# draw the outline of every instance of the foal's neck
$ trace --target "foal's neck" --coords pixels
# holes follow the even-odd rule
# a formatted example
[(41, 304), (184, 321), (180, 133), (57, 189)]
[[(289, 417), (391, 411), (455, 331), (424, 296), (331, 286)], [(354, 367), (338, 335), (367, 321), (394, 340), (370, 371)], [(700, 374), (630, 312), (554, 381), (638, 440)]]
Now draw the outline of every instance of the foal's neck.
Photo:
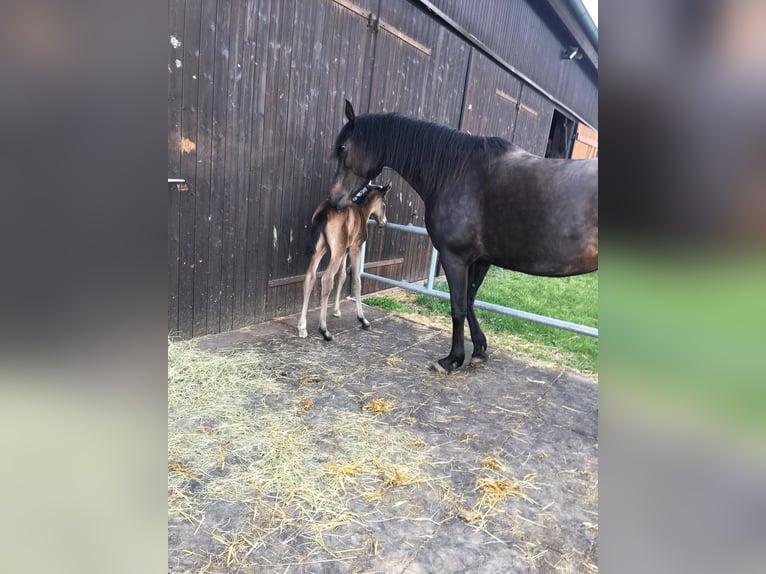
[(371, 213), (374, 211), (376, 200), (369, 200), (365, 205), (359, 206), (359, 211), (361, 216), (362, 222), (362, 228), (366, 230), (367, 226), (367, 222), (370, 218)]

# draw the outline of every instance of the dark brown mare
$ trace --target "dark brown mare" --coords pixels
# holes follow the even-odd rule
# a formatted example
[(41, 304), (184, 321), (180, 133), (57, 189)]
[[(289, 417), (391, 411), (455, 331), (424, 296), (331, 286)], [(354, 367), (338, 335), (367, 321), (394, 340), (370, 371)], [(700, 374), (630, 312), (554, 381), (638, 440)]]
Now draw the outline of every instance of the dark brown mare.
[(328, 299), (333, 286), (336, 273), (340, 271), (332, 316), (340, 317), (340, 294), (347, 275), (346, 270), (346, 260), (350, 256), (357, 316), (364, 329), (370, 329), (370, 322), (364, 317), (361, 302), (360, 250), (368, 235), (368, 219), (373, 218), (381, 228), (386, 224), (386, 213), (385, 196), (391, 185), (376, 185), (369, 182), (354, 197), (354, 201), (346, 208), (341, 211), (331, 207), (328, 200), (321, 202), (312, 215), (312, 223), (307, 240), (307, 253), (311, 258), (304, 280), (302, 311), (298, 325), (299, 337), (307, 337), (306, 318), (308, 303), (316, 278), (317, 267), (328, 248), (332, 255), (321, 281), (320, 332), (327, 341), (332, 340), (334, 336), (328, 331), (326, 322)]
[(334, 148), (337, 166), (330, 194), (330, 204), (340, 210), (349, 205), (354, 194), (386, 167), (394, 169), (412, 186), (425, 203), (425, 223), (434, 247), (438, 250), (449, 286), (453, 332), (450, 354), (432, 366), (438, 371), (449, 372), (464, 363), (464, 320), (468, 319), (473, 345), (472, 363), (486, 360), (487, 342), (474, 313), (473, 305), (477, 291), (491, 265), (539, 276), (567, 276), (595, 271), (598, 266), (598, 160), (545, 159), (531, 154), (501, 138), (472, 136), (447, 127), (391, 113), (356, 116), (350, 103), (346, 100), (345, 115), (348, 120), (337, 137)]

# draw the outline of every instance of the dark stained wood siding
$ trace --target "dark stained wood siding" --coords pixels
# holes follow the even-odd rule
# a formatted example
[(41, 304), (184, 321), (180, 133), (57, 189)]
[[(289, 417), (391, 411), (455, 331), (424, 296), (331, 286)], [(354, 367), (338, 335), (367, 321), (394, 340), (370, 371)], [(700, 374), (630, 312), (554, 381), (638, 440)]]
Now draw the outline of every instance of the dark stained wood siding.
[[(483, 135), (501, 135), (538, 154), (544, 151), (554, 105), (419, 8), (416, 1), (394, 0), (169, 0), (168, 61), (168, 177), (186, 178), (189, 187), (168, 185), (168, 329), (185, 337), (224, 331), (300, 310), (302, 277), (308, 261), (303, 251), (312, 211), (325, 196), (334, 167), (330, 157), (333, 140), (344, 122), (344, 98), (351, 100), (358, 112), (397, 111)], [(379, 274), (414, 282), (427, 276), (430, 240), (390, 230), (371, 229), (367, 259)], [(391, 222), (424, 226), (423, 202), (398, 175), (386, 169), (378, 180), (392, 179), (388, 217)], [(385, 286), (364, 281), (365, 293)], [(318, 288), (310, 303), (318, 304)]]
[(461, 129), (474, 135), (491, 136), (499, 136), (513, 141), (522, 84), (515, 78), (503, 70), (491, 60), (477, 50), (472, 49), (471, 64), (466, 84), (465, 97)]
[(585, 58), (579, 61), (561, 60), (561, 49), (576, 44), (572, 35), (561, 23), (546, 0), (431, 0), (432, 4), (440, 9), (458, 24), (469, 31), (502, 58), (555, 97), (566, 104), (597, 128), (598, 122), (598, 105), (597, 90), (593, 87), (597, 80), (597, 71)]

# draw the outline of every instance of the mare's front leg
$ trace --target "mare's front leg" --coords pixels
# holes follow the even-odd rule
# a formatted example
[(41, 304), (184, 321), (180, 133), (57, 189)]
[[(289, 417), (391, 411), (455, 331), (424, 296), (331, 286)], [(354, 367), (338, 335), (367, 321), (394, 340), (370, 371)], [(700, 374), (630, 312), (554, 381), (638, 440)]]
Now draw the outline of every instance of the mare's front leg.
[(320, 313), (320, 322), (319, 331), (327, 341), (333, 340), (333, 335), (328, 331), (326, 322), (327, 316), (327, 309), (329, 296), (334, 284), (334, 280), (341, 261), (345, 259), (345, 255), (338, 253), (331, 250), (331, 258), (329, 263), (321, 280), (322, 287)]
[(476, 262), (469, 267), (467, 293), (467, 316), (473, 344), (473, 351), (470, 364), (483, 363), (486, 359), (487, 340), (480, 327), (474, 311), (474, 303), (477, 292), (483, 281), (490, 267), (490, 263)]
[(452, 343), (450, 354), (431, 366), (439, 372), (447, 373), (461, 366), (465, 360), (464, 341), (464, 325), (467, 314), (467, 291), (468, 269), (466, 265), (455, 256), (448, 252), (440, 253), (443, 267), (445, 271), (450, 292), (451, 313), (452, 321)]
[(307, 334), (306, 326), (307, 322), (307, 310), (310, 296), (314, 286), (316, 278), (316, 272), (319, 264), (327, 248), (322, 238), (317, 245), (315, 252), (310, 261), (303, 283), (303, 303), (300, 318), (297, 326), (299, 337), (306, 338)]
[(345, 254), (341, 263), (338, 276), (335, 300), (332, 315), (335, 317), (341, 317), (340, 302), (341, 294), (347, 275), (346, 268), (348, 255)]
[(350, 256), (351, 264), (352, 280), (354, 288), (354, 296), (356, 303), (357, 318), (361, 324), (363, 329), (368, 330), (370, 329), (370, 322), (364, 317), (361, 299), (361, 288), (360, 265), (361, 261), (360, 252), (360, 246), (352, 245), (349, 252)]

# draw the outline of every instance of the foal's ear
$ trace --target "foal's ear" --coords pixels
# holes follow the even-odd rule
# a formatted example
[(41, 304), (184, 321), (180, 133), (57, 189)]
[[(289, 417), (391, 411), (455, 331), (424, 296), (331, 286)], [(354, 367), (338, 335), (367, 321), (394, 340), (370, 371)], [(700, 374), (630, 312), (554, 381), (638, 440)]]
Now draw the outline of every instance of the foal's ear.
[(391, 189), (391, 185), (392, 183), (393, 182), (389, 181), (383, 185), (381, 189), (381, 193), (384, 195)]
[(352, 105), (348, 99), (346, 99), (345, 102), (345, 113), (347, 120), (348, 118), (349, 123), (353, 124), (355, 120), (355, 113), (353, 109)]

